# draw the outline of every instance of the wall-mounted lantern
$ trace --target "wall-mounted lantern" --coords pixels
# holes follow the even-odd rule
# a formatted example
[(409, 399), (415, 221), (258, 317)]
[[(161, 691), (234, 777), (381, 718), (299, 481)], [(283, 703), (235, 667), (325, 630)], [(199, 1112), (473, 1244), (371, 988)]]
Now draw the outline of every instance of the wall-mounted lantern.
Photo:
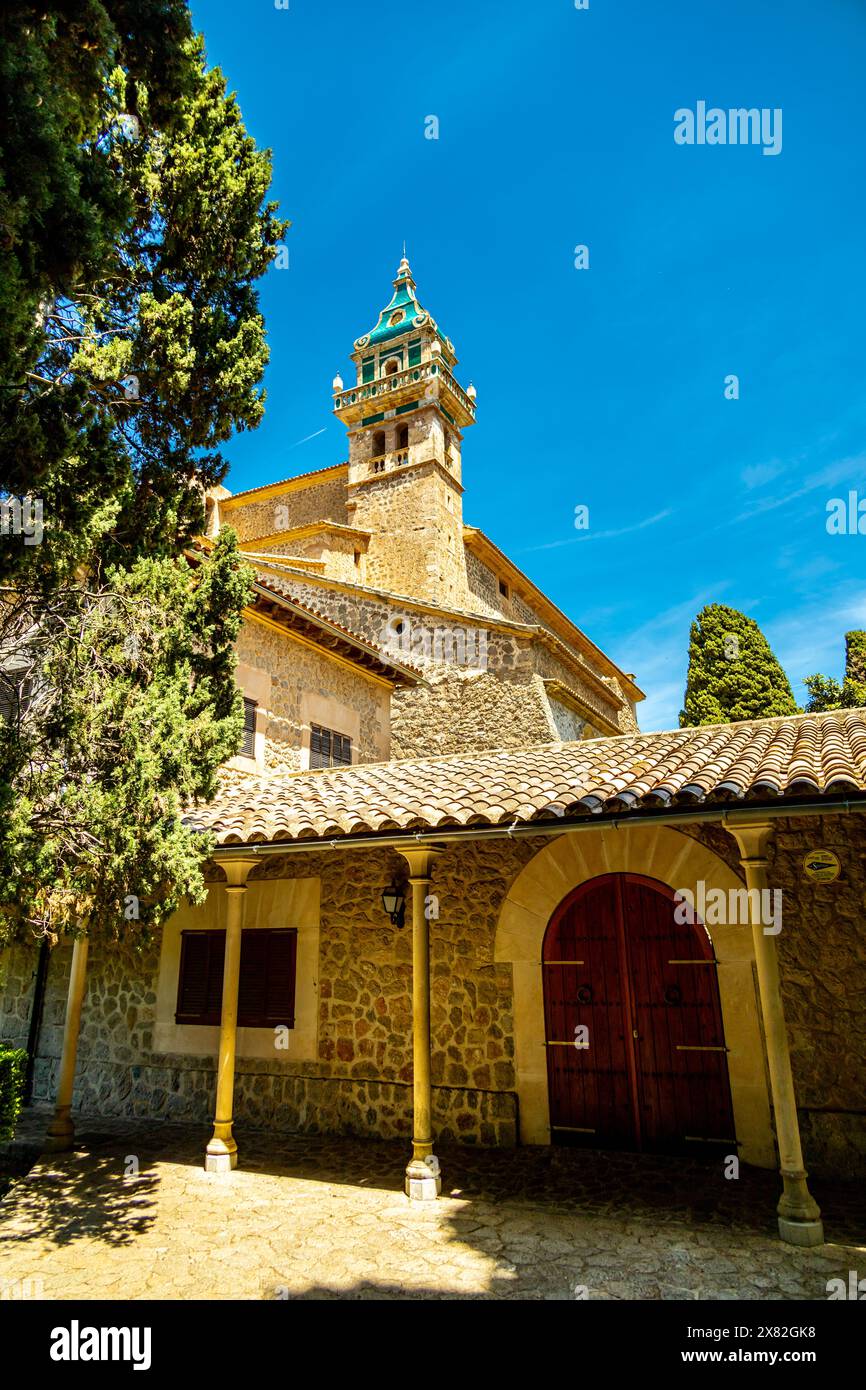
[(402, 928), (404, 924), (405, 898), (401, 887), (393, 883), (382, 891), (382, 903), (384, 911), (389, 917), (393, 925)]

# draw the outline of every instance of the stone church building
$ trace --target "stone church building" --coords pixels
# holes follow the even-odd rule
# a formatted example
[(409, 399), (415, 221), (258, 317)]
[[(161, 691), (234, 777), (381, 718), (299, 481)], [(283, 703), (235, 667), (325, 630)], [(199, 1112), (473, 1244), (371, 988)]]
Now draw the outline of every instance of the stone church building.
[(334, 412), (348, 430), (348, 461), (234, 495), (221, 487), (208, 497), (207, 547), (222, 524), (233, 527), (257, 577), (238, 645), (238, 682), (245, 698), (245, 744), (226, 768), (218, 798), (189, 817), (216, 836), (206, 905), (181, 909), (152, 943), (81, 941), (58, 946), (39, 968), (35, 948), (20, 944), (0, 962), (0, 1039), (35, 1048), (34, 1096), (57, 1103), (49, 1134), (56, 1148), (72, 1144), (75, 1112), (201, 1122), (203, 1163), (215, 1171), (242, 1164), (244, 1127), (406, 1138), (408, 1196), (434, 1199), (442, 1186), (436, 1143), (571, 1145), (690, 1155), (780, 1169), (779, 1231), (792, 1243), (819, 1244), (824, 1232), (810, 1181), (866, 1174), (866, 835), (866, 712), (846, 711), (658, 733), (638, 731), (639, 688), (463, 514), (463, 440), (477, 413), (475, 388), (458, 384), (455, 346), (420, 303), (404, 256), (390, 301), (353, 349), (354, 381), (334, 380)]

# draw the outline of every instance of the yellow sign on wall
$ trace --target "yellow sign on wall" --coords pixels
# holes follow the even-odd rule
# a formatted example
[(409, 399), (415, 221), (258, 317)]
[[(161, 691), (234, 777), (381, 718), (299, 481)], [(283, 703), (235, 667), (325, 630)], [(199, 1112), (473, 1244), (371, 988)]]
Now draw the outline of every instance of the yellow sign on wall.
[(834, 852), (823, 849), (818, 849), (809, 852), (804, 858), (803, 865), (805, 876), (813, 881), (826, 883), (835, 881), (839, 877), (841, 870), (841, 861)]

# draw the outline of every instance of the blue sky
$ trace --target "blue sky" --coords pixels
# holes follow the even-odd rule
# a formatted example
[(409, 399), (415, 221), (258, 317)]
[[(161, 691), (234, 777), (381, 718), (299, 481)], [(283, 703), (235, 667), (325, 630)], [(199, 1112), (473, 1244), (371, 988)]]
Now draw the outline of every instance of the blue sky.
[[(730, 0), (724, 5), (598, 0), (579, 12), (571, 0), (441, 0), (433, 7), (378, 0), (291, 0), (287, 11), (265, 0), (202, 0), (191, 7), (211, 61), (223, 67), (255, 140), (274, 149), (274, 195), (289, 218), (289, 269), (269, 271), (260, 291), (271, 347), (265, 423), (228, 444), (233, 491), (329, 465), (347, 457), (344, 428), (331, 415), (331, 378), (351, 373), (348, 352), (388, 299), (404, 237), (422, 301), (457, 346), (459, 379), (478, 388), (478, 421), (464, 439), (465, 518), (486, 531), (648, 694), (638, 713), (643, 729), (675, 727), (684, 689), (689, 623), (703, 603), (717, 601), (743, 609), (760, 623), (803, 700), (802, 677), (816, 670), (841, 675), (845, 629), (866, 626), (866, 536), (826, 534), (826, 503), (853, 490), (866, 499), (866, 126), (866, 4), (861, 0)], [(775, 157), (752, 145), (676, 145), (673, 112), (696, 104), (782, 109), (782, 149)], [(579, 534), (572, 521), (577, 504), (589, 506), (590, 530)], [(574, 247), (589, 246), (589, 270), (575, 270)], [(739, 377), (740, 399), (725, 400), (725, 377)], [(439, 117), (439, 140), (424, 138), (429, 115)]]

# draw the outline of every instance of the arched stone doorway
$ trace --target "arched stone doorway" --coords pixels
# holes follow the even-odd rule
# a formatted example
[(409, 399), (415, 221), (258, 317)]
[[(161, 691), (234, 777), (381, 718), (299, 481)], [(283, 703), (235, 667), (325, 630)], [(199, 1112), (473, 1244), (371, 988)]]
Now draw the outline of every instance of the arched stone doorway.
[(667, 1153), (732, 1152), (736, 1147), (722, 1015), (712, 942), (704, 925), (676, 899), (672, 888), (641, 874), (606, 874), (581, 884), (554, 910), (543, 939), (542, 964), (551, 1138), (553, 1143)]
[[(742, 888), (741, 880), (725, 862), (695, 838), (666, 826), (639, 825), (600, 829), (578, 834), (563, 833), (545, 845), (514, 880), (500, 912), (495, 941), (495, 959), (512, 966), (516, 1084), (521, 1143), (550, 1144), (550, 1111), (542, 970), (543, 941), (549, 922), (561, 902), (579, 885), (606, 874), (642, 874), (674, 890), (686, 887), (696, 892), (698, 883), (728, 891)], [(751, 930), (746, 924), (709, 928), (715, 955), (735, 1127), (741, 1159), (757, 1166), (775, 1168), (776, 1160)]]

